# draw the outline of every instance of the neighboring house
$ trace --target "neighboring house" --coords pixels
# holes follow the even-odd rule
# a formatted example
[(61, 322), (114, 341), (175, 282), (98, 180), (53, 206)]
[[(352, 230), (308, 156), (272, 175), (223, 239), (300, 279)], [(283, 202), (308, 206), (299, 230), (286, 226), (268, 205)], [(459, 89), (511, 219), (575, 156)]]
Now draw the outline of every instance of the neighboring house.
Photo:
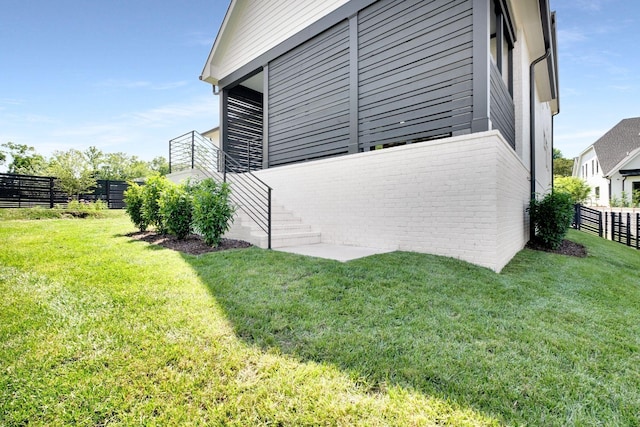
[(528, 241), (530, 227), (526, 210), (532, 194), (549, 191), (552, 179), (552, 116), (558, 113), (558, 97), (555, 15), (549, 11), (548, 0), (436, 0), (432, 1), (352, 0), (282, 0), (277, 2), (232, 0), (200, 78), (209, 83), (220, 96), (220, 131), (222, 148), (273, 188), (273, 198), (319, 230), (322, 242), (434, 253), (463, 259), (499, 271)]
[(201, 133), (201, 135), (207, 138), (213, 142), (214, 146), (219, 147), (220, 147), (219, 141), (220, 141), (219, 131), (219, 127), (216, 127)]
[(632, 196), (635, 191), (640, 192), (640, 117), (625, 119), (621, 121), (593, 144), (583, 151), (574, 161), (573, 175), (586, 181), (591, 188), (590, 201), (592, 205), (601, 206), (610, 206), (612, 201), (620, 203), (624, 200), (631, 205)]

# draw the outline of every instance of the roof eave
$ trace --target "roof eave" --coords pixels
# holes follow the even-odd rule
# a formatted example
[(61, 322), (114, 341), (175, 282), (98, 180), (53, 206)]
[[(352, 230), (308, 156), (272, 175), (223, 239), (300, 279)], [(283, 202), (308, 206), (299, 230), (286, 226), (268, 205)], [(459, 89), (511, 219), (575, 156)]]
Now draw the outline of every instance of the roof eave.
[(238, 0), (231, 0), (224, 18), (216, 37), (200, 76), (200, 80), (204, 81), (213, 85), (217, 85), (219, 78), (212, 75), (211, 70), (211, 64), (221, 41), (221, 37), (225, 30), (232, 14), (234, 8)]
[(620, 170), (637, 156), (640, 155), (640, 147), (632, 151), (612, 168), (612, 169), (603, 175), (608, 178), (609, 178)]

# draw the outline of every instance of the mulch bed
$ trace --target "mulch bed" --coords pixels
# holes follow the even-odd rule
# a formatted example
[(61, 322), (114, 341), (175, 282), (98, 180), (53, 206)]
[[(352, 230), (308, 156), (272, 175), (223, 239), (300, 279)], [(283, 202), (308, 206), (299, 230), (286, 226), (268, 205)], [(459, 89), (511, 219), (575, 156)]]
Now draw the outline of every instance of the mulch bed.
[(556, 250), (550, 250), (539, 245), (539, 244), (530, 242), (526, 245), (528, 249), (538, 250), (558, 254), (583, 258), (587, 256), (587, 251), (584, 246), (574, 242), (565, 239), (561, 244)]
[(225, 250), (251, 247), (252, 245), (245, 241), (230, 239), (221, 239), (220, 244), (216, 247), (212, 247), (206, 244), (200, 236), (192, 234), (182, 240), (177, 239), (176, 236), (159, 234), (153, 231), (147, 231), (143, 232), (136, 232), (127, 234), (126, 236), (136, 240), (140, 240), (174, 250), (193, 255), (198, 255), (211, 252), (216, 252)]
[[(135, 232), (127, 234), (126, 236), (136, 240), (140, 240), (174, 250), (193, 255), (198, 255), (211, 252), (216, 252), (225, 250), (251, 247), (252, 245), (246, 241), (223, 238), (217, 247), (212, 247), (206, 244), (200, 236), (193, 234), (182, 240), (177, 239), (175, 236), (159, 234), (153, 231), (147, 231), (143, 232)], [(587, 256), (587, 250), (583, 245), (567, 240), (563, 240), (562, 244), (555, 250), (550, 250), (530, 241), (526, 246), (530, 249), (543, 251), (558, 254), (583, 258)]]

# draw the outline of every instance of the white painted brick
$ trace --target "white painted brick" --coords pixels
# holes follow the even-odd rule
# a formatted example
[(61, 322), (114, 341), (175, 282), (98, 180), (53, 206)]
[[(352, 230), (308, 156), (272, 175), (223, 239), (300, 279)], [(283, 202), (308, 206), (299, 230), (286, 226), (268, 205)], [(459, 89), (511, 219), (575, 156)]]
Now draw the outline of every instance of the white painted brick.
[(322, 240), (328, 243), (361, 245), (432, 253), (459, 258), (499, 271), (527, 240), (527, 224), (524, 212), (528, 196), (528, 172), (518, 157), (497, 132), (492, 131), (382, 150), (269, 169), (257, 173), (274, 188), (274, 196), (309, 224), (322, 231)]

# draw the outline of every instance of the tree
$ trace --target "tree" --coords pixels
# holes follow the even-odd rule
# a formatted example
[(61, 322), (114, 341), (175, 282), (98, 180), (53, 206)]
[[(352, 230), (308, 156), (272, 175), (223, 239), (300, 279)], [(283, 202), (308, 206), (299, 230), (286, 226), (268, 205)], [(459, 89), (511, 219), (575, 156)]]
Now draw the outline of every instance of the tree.
[(573, 171), (573, 167), (574, 161), (570, 159), (563, 158), (562, 154), (560, 150), (554, 147), (553, 152), (553, 171), (554, 175), (568, 177), (572, 176)]
[(68, 195), (77, 199), (79, 194), (92, 192), (96, 185), (96, 181), (92, 167), (83, 153), (75, 149), (71, 149), (65, 152), (59, 151), (55, 151), (50, 161), (48, 170), (49, 174), (57, 178), (56, 182), (58, 187)]
[(84, 155), (90, 167), (93, 171), (96, 176), (98, 175), (105, 156), (103, 152), (94, 146), (91, 146), (83, 152)]
[(563, 192), (569, 194), (574, 204), (575, 203), (582, 203), (586, 201), (591, 191), (591, 187), (586, 184), (586, 182), (579, 178), (570, 176), (566, 177), (556, 176), (554, 179), (554, 191)]
[(127, 179), (136, 179), (148, 177), (155, 174), (150, 168), (148, 162), (138, 159), (137, 156), (132, 156), (130, 159), (127, 171), (128, 174)]
[[(17, 144), (12, 142), (8, 142), (1, 145), (8, 150), (7, 154), (11, 156), (12, 160), (8, 166), (8, 172), (15, 174), (36, 175), (40, 175), (44, 172), (46, 163), (44, 157), (36, 152), (34, 147), (23, 144)], [(4, 161), (6, 161), (6, 154), (3, 153)]]
[(149, 162), (149, 169), (160, 174), (160, 175), (164, 176), (169, 174), (169, 164), (166, 158), (161, 156), (157, 156), (153, 160)]

